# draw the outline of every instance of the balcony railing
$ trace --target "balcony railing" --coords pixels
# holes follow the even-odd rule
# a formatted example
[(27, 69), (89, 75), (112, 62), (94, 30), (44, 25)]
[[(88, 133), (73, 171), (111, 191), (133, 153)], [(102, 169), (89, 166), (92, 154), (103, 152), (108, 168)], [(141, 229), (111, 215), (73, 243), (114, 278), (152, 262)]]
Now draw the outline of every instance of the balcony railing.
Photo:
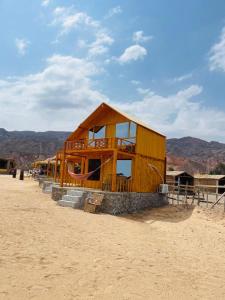
[(131, 141), (130, 139), (120, 138), (102, 138), (98, 139), (91, 139), (93, 140), (85, 139), (71, 141), (67, 141), (66, 144), (66, 151), (75, 151), (88, 150), (92, 150), (97, 149), (95, 150), (104, 149), (117, 149), (126, 152), (130, 153), (134, 153), (135, 151), (135, 142)]

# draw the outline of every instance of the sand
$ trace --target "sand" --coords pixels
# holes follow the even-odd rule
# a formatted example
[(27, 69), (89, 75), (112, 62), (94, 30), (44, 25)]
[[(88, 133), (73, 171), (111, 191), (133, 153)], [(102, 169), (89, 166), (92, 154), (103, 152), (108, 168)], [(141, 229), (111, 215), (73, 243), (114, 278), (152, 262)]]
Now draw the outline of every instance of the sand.
[(31, 179), (20, 181), (7, 176), (0, 176), (0, 299), (58, 299), (188, 299), (225, 299), (225, 220), (198, 208), (192, 209), (185, 209), (181, 207), (166, 207), (159, 209), (154, 209), (137, 215), (117, 217), (104, 214), (95, 215), (86, 213), (82, 211), (57, 206), (50, 196), (42, 193), (37, 184)]

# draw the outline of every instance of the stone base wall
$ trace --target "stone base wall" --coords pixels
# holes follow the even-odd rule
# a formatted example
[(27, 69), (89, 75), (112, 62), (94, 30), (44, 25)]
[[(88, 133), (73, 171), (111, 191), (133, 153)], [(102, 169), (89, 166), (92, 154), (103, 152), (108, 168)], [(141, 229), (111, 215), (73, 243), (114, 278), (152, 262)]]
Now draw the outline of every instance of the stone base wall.
[(105, 195), (101, 208), (101, 211), (104, 212), (115, 215), (119, 214), (128, 213), (133, 213), (152, 208), (161, 207), (168, 204), (168, 200), (166, 195), (161, 194), (157, 193), (109, 193)]
[[(99, 191), (93, 190), (93, 191), (82, 189), (76, 189), (84, 191), (81, 207), (82, 209), (84, 206), (84, 202), (87, 197), (91, 196), (91, 194), (96, 193), (104, 194), (104, 198), (101, 206), (99, 210), (101, 212), (107, 213), (115, 215), (126, 213), (133, 213), (141, 211), (146, 209), (160, 207), (164, 206), (168, 204), (168, 200), (166, 195), (158, 193), (126, 193)], [(52, 191), (52, 200), (58, 201), (62, 199), (62, 196), (67, 194), (67, 190), (71, 189), (75, 190), (75, 188), (67, 188), (57, 187), (53, 186)]]
[(66, 188), (58, 186), (56, 187), (57, 186), (53, 186), (52, 189), (52, 193), (51, 197), (54, 201), (58, 201), (62, 199), (63, 195), (66, 195), (67, 193), (68, 188)]

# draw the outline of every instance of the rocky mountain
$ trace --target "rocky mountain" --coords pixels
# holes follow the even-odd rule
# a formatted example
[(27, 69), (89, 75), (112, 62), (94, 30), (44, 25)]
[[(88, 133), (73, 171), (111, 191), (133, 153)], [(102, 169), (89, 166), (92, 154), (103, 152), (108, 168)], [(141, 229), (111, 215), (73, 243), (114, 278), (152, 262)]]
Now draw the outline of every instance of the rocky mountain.
[(23, 131), (7, 131), (0, 127), (0, 157), (9, 157), (15, 159), (18, 167), (29, 168), (32, 162), (38, 159), (44, 159), (52, 156), (62, 147), (63, 143), (67, 137), (71, 132), (65, 132), (49, 131), (45, 132)]
[[(65, 140), (70, 133), (71, 132), (65, 132), (49, 131), (45, 132), (23, 131), (8, 131), (0, 127), (0, 157), (11, 157), (16, 159), (18, 167), (22, 167), (29, 168), (32, 162), (38, 159), (44, 159), (48, 157), (54, 156), (57, 151), (61, 148)], [(199, 139), (190, 137), (168, 139), (167, 144), (167, 156), (168, 168), (176, 170), (185, 170), (190, 173), (199, 172), (208, 172), (220, 162), (225, 162), (225, 144), (213, 141), (209, 142)]]
[(199, 139), (191, 137), (185, 137), (178, 139), (169, 139), (167, 142), (168, 167), (177, 170), (185, 170), (192, 173), (197, 172), (208, 172), (214, 168), (219, 162), (225, 163), (225, 144), (214, 141), (209, 142)]

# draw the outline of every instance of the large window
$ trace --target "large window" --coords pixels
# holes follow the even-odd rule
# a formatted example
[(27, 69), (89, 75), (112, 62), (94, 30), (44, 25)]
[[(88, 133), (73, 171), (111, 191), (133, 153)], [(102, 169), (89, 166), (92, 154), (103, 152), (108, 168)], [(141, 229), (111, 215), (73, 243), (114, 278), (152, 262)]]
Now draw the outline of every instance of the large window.
[(89, 131), (89, 139), (96, 139), (105, 138), (105, 134), (106, 128), (105, 126), (96, 126), (92, 128)]
[(121, 138), (135, 138), (136, 136), (136, 123), (132, 122), (126, 122), (124, 123), (120, 123), (116, 124), (116, 137)]

